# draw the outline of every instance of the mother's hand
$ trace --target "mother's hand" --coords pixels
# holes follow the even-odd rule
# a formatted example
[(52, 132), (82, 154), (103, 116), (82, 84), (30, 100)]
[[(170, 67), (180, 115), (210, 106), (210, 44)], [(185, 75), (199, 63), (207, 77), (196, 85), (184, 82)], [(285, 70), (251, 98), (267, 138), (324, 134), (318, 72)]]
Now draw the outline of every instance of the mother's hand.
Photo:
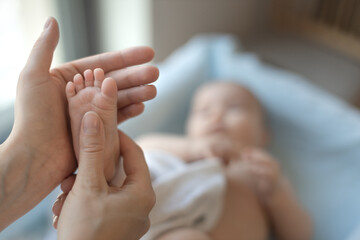
[(76, 177), (72, 176), (65, 180), (62, 185), (64, 192), (54, 205), (53, 210), (55, 215), (54, 222), (54, 226), (58, 228), (58, 239), (85, 239), (89, 240), (106, 239), (128, 239), (126, 240), (139, 239), (147, 231), (150, 225), (149, 218), (149, 213), (155, 203), (155, 195), (151, 185), (150, 175), (141, 148), (127, 136), (119, 131), (120, 150), (126, 175), (125, 181), (121, 187), (109, 186), (104, 175), (104, 151), (106, 147), (104, 128), (103, 124), (99, 116), (94, 112), (89, 112), (84, 115), (81, 128), (80, 139), (80, 157), (78, 173)]
[(26, 65), (21, 73), (18, 83), (15, 107), (15, 120), (13, 129), (9, 137), (0, 147), (0, 173), (3, 180), (0, 184), (0, 209), (3, 213), (0, 217), (0, 230), (4, 227), (28, 211), (38, 203), (58, 185), (64, 179), (76, 169), (76, 162), (74, 158), (65, 90), (66, 83), (72, 80), (75, 74), (82, 73), (88, 68), (92, 69), (98, 67), (104, 69), (106, 76), (110, 76), (116, 79), (118, 87), (118, 121), (120, 122), (142, 113), (144, 106), (141, 102), (154, 98), (156, 94), (156, 87), (147, 84), (154, 82), (158, 76), (158, 68), (151, 66), (133, 66), (148, 62), (154, 57), (153, 49), (146, 47), (140, 47), (128, 49), (123, 51), (101, 54), (67, 63), (59, 67), (50, 70), (53, 54), (59, 39), (59, 32), (58, 25), (55, 19), (49, 18), (39, 38), (33, 48)]
[(154, 53), (152, 49), (147, 47), (139, 47), (117, 52), (106, 53), (70, 62), (49, 71), (54, 51), (59, 38), (58, 25), (55, 19), (49, 18), (43, 32), (36, 43), (25, 67), (21, 74), (18, 85), (15, 112), (15, 122), (12, 137), (26, 144), (35, 155), (39, 158), (47, 160), (44, 166), (57, 184), (75, 170), (75, 164), (72, 146), (66, 97), (64, 91), (67, 82), (72, 80), (75, 74), (82, 73), (87, 69), (93, 69), (97, 67), (104, 69), (106, 76), (110, 76), (116, 79), (118, 87), (118, 121), (120, 122), (137, 115), (144, 111), (142, 102), (154, 98), (156, 94), (155, 86), (144, 85), (155, 81), (158, 76), (158, 68), (151, 66), (143, 66), (129, 67), (131, 66), (148, 62), (153, 58)]

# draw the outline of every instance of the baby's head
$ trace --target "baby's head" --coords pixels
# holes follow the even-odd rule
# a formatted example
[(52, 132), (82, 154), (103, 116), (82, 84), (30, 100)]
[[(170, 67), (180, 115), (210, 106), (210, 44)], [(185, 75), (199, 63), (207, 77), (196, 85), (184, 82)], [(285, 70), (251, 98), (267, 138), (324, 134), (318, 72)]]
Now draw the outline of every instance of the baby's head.
[(188, 136), (192, 138), (199, 138), (213, 136), (217, 136), (229, 138), (237, 142), (243, 146), (253, 146), (262, 147), (266, 145), (268, 139), (263, 110), (259, 102), (251, 92), (239, 84), (227, 82), (217, 82), (204, 85), (195, 94), (193, 101), (192, 109), (188, 120), (187, 131)]

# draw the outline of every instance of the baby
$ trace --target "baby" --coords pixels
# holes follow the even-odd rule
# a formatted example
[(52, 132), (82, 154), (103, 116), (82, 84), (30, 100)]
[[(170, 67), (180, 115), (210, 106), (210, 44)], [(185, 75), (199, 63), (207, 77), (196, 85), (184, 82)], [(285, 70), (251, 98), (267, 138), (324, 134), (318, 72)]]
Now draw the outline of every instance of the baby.
[[(253, 95), (243, 87), (233, 83), (219, 83), (208, 84), (199, 90), (195, 97), (192, 112), (188, 122), (187, 136), (176, 136), (162, 135), (145, 137), (139, 142), (143, 147), (149, 149), (159, 149), (170, 153), (186, 162), (189, 166), (204, 159), (215, 157), (223, 170), (226, 181), (226, 187), (223, 196), (222, 211), (215, 223), (206, 231), (197, 228), (189, 224), (176, 228), (164, 229), (155, 239), (163, 240), (170, 239), (213, 239), (217, 240), (238, 239), (266, 239), (272, 231), (278, 239), (310, 239), (312, 228), (310, 218), (297, 201), (285, 177), (281, 174), (279, 166), (273, 158), (263, 149), (268, 141), (263, 112), (259, 103)], [(117, 89), (115, 80), (111, 78), (104, 79), (104, 73), (102, 69), (86, 70), (83, 76), (79, 74), (66, 87), (75, 153), (78, 158), (81, 118), (85, 113), (91, 110), (97, 112), (104, 122), (107, 147), (105, 154), (104, 165), (105, 176), (108, 181), (112, 180), (115, 174), (119, 160), (119, 141), (117, 133)], [(154, 207), (161, 210), (162, 205)], [(206, 209), (210, 212), (215, 209)]]
[[(312, 234), (312, 225), (309, 216), (296, 199), (288, 181), (282, 173), (278, 164), (274, 159), (265, 149), (269, 139), (265, 124), (264, 113), (260, 104), (251, 92), (238, 84), (226, 82), (215, 82), (203, 86), (195, 95), (190, 116), (187, 125), (187, 132), (186, 136), (162, 135), (145, 136), (139, 140), (139, 144), (146, 150), (156, 149), (172, 154), (186, 163), (190, 166), (203, 159), (216, 158), (222, 170), (226, 184), (222, 197), (218, 204), (222, 203), (222, 210), (214, 223), (209, 228), (198, 228), (191, 221), (178, 227), (160, 227), (162, 232), (148, 239), (154, 238), (159, 240), (176, 239), (200, 240), (205, 239), (225, 240), (236, 239), (266, 239), (271, 235), (281, 240), (301, 240), (310, 239)], [(160, 214), (167, 211), (163, 206), (156, 203), (154, 211)], [(165, 195), (157, 195), (157, 201), (162, 202), (161, 196), (169, 197)], [(169, 221), (176, 217), (164, 218), (164, 222)], [(192, 178), (185, 173), (186, 177), (190, 183)], [(215, 211), (215, 207), (204, 211), (209, 212)], [(193, 177), (202, 173), (194, 171)], [(197, 212), (198, 206), (189, 212)], [(183, 199), (176, 199), (180, 204)], [(167, 187), (169, 196), (171, 189)], [(206, 204), (203, 198), (200, 202)], [(197, 187), (195, 182), (192, 187)], [(185, 213), (176, 213), (180, 215)]]

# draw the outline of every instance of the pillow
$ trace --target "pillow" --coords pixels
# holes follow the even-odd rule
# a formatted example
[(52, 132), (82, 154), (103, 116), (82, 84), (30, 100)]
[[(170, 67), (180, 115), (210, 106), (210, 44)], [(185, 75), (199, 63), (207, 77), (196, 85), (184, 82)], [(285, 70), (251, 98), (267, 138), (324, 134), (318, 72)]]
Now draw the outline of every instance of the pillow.
[(120, 125), (120, 129), (122, 129), (132, 137), (135, 137), (148, 132), (166, 132), (179, 133), (183, 132), (183, 125), (186, 118), (189, 104), (192, 96), (197, 87), (209, 79), (211, 75), (209, 66), (210, 54), (211, 52), (208, 45), (202, 44), (203, 40), (195, 38), (187, 45), (175, 52), (163, 63), (158, 66), (160, 70), (160, 77), (154, 85), (157, 87), (157, 95), (155, 99), (146, 103), (145, 112), (138, 117)]
[(271, 152), (280, 162), (284, 172), (293, 184), (300, 200), (312, 216), (315, 226), (315, 239), (323, 240), (344, 239), (352, 233), (360, 219), (360, 115), (358, 111), (341, 100), (311, 84), (303, 77), (287, 71), (264, 64), (255, 55), (238, 51), (239, 47), (235, 38), (229, 35), (205, 35), (194, 38), (159, 65), (160, 71), (160, 77), (156, 84), (158, 91), (158, 95), (156, 99), (147, 103), (144, 114), (120, 126), (130, 135), (134, 137), (147, 132), (158, 131), (177, 133), (183, 133), (191, 97), (198, 86), (211, 79), (226, 80), (231, 79), (244, 85), (254, 92), (265, 107), (272, 136)]

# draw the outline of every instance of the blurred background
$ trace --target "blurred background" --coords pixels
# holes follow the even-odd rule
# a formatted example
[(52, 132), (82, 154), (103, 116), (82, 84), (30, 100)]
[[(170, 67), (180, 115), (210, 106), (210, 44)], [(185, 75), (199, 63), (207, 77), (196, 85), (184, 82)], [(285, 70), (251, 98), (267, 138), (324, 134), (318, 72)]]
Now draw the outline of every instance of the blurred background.
[(71, 0), (0, 0), (0, 143), (4, 141), (10, 132), (13, 120), (13, 107), (16, 91), (16, 82), (33, 44), (40, 33), (48, 16), (53, 16), (59, 21), (61, 38), (55, 54), (54, 66), (74, 59), (106, 51), (112, 51), (138, 45), (147, 45), (153, 47), (156, 53), (155, 62), (161, 62), (177, 48), (183, 45), (192, 37), (200, 33), (229, 33), (237, 36), (245, 50), (256, 54), (265, 62), (303, 75), (310, 81), (352, 104), (360, 106), (360, 1), (356, 0)]
[[(242, 47), (259, 55), (262, 60), (270, 64), (282, 67), (303, 75), (318, 85), (352, 103), (360, 105), (360, 2), (356, 0), (188, 0), (182, 1), (174, 0), (33, 0), (0, 0), (0, 48), (1, 52), (0, 67), (0, 126), (8, 126), (12, 121), (12, 107), (15, 96), (16, 82), (20, 71), (25, 63), (27, 57), (48, 16), (55, 16), (60, 23), (61, 39), (55, 55), (54, 65), (67, 61), (97, 53), (122, 49), (130, 46), (143, 45), (152, 46), (156, 52), (155, 62), (159, 62), (165, 59), (170, 53), (196, 34), (212, 32), (230, 33), (239, 37)], [(0, 143), (4, 140), (9, 131), (8, 127), (0, 127)]]

